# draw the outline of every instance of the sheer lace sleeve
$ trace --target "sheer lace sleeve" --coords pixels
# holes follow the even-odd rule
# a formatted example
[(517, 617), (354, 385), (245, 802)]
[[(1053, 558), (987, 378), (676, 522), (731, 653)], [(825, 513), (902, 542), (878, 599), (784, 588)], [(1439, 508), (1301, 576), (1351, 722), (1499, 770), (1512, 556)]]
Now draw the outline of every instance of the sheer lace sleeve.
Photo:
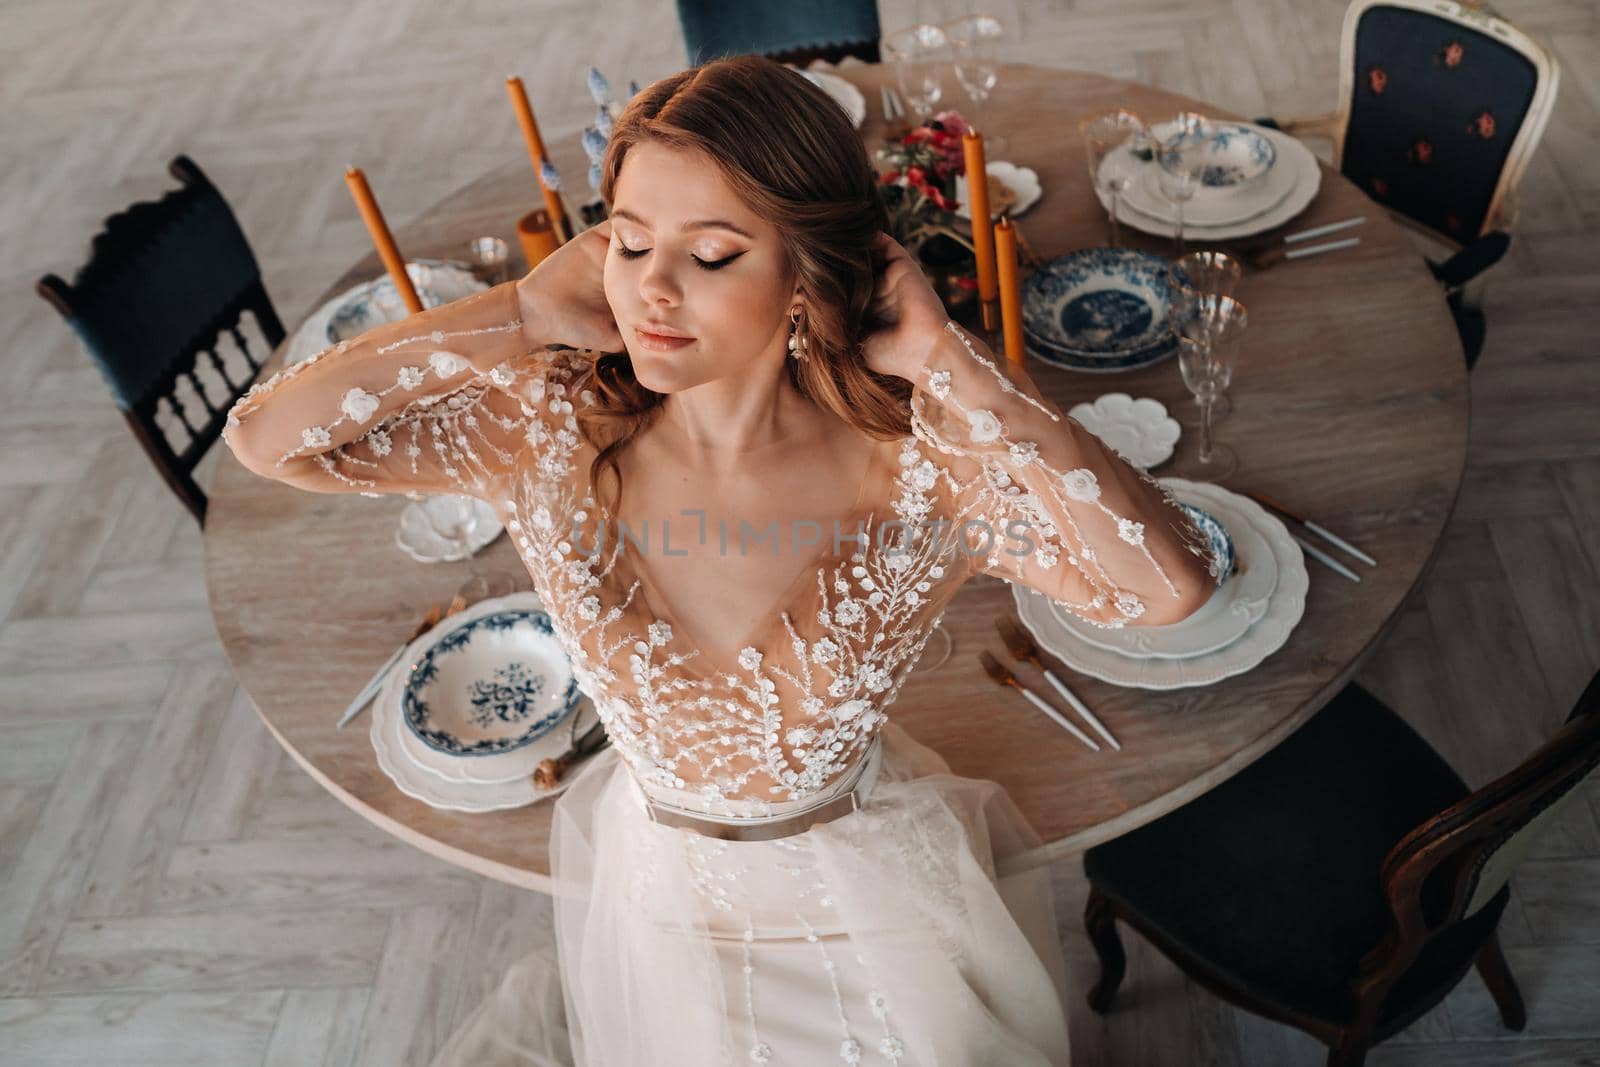
[(458, 493), (491, 499), (513, 469), (515, 457), (543, 428), (538, 417), (553, 406), (564, 407), (563, 386), (546, 381), (566, 353), (533, 346), (524, 325), (515, 280), (374, 329), (287, 368), (245, 393), (230, 411), (223, 436), (243, 465), (256, 473), (315, 492)]
[(956, 502), (956, 537), (977, 570), (1037, 589), (1087, 621), (1110, 627), (1166, 624), (1186, 617), (1204, 603), (1219, 575), (1207, 540), (1161, 485), (1128, 463), (1044, 397), (1024, 374), (1001, 368), (988, 349), (951, 321), (912, 389), (911, 414), (914, 435), (951, 458), (948, 472)]

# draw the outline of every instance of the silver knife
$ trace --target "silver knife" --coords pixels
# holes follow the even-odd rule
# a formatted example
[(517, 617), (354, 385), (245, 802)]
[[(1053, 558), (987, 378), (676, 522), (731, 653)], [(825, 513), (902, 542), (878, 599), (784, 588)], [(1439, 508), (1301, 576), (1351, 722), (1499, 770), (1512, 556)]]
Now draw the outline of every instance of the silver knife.
[(360, 713), (373, 699), (382, 685), (388, 673), (399, 660), (410, 643), (399, 645), (345, 710), (337, 724), (337, 728), (342, 729)]

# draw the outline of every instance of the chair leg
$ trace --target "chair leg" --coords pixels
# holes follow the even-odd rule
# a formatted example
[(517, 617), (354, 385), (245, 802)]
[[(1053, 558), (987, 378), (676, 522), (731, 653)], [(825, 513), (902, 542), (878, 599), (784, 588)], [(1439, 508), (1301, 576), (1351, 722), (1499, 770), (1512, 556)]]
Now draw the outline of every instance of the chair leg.
[(1515, 1031), (1522, 1031), (1526, 1024), (1526, 1012), (1522, 997), (1499, 944), (1497, 932), (1491, 934), (1476, 958), (1475, 965), (1497, 1006), (1506, 1027)]
[(1102, 1015), (1108, 1010), (1125, 972), (1126, 958), (1116, 930), (1114, 908), (1110, 900), (1095, 889), (1091, 888), (1085, 911), (1085, 926), (1090, 940), (1099, 958), (1102, 970), (1100, 980), (1089, 993), (1088, 1002), (1091, 1008)]
[(1327, 1061), (1327, 1067), (1363, 1067), (1368, 1048), (1364, 1041), (1348, 1045), (1343, 1045), (1331, 1047)]

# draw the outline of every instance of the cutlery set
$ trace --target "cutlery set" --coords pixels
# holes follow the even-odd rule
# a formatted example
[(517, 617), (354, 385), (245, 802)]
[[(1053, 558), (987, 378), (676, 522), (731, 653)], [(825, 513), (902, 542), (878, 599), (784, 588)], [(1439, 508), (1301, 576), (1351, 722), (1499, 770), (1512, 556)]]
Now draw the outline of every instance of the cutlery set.
[[(1000, 617), (995, 624), (1013, 658), (1031, 663), (1040, 669), (1046, 679), (1089, 727), (1114, 749), (1120, 751), (1122, 746), (1104, 725), (1045, 662), (1036, 643), (1014, 619)], [(1100, 751), (1100, 745), (1086, 733), (1053, 706), (1021, 683), (1010, 670), (988, 651), (982, 651), (979, 657), (985, 670), (997, 684), (1016, 688), (1033, 704), (1093, 751)]]
[(1262, 493), (1243, 491), (1244, 495), (1278, 515), (1290, 529), (1291, 534), (1308, 556), (1351, 581), (1359, 583), (1361, 579), (1359, 575), (1312, 543), (1305, 535), (1309, 533), (1340, 549), (1370, 567), (1376, 567), (1377, 561), (1368, 554), (1314, 522), (1299, 515), (1274, 499)]
[(1334, 233), (1363, 224), (1366, 220), (1365, 216), (1359, 216), (1285, 235), (1280, 239), (1268, 242), (1265, 246), (1245, 244), (1239, 247), (1241, 258), (1255, 270), (1264, 270), (1280, 262), (1309, 257), (1360, 245), (1360, 236), (1344, 238), (1306, 246), (1305, 241)]

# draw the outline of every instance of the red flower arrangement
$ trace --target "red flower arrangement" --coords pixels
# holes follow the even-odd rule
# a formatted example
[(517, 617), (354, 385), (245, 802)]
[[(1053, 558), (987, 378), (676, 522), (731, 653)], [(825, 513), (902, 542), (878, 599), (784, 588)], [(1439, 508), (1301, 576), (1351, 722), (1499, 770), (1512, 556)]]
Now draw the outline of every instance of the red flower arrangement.
[(966, 169), (962, 137), (970, 126), (958, 112), (945, 110), (877, 151), (877, 160), (890, 166), (880, 174), (880, 180), (887, 186), (885, 199), (890, 211), (894, 236), (904, 243), (926, 224), (945, 225), (949, 221), (939, 216), (954, 213), (960, 205), (955, 197), (955, 178)]
[(976, 289), (975, 261), (970, 238), (956, 229), (955, 213), (960, 205), (955, 196), (956, 177), (965, 173), (964, 135), (970, 126), (957, 111), (943, 111), (876, 151), (876, 160), (889, 165), (880, 175), (891, 235), (917, 257), (947, 306), (954, 309), (971, 300)]

